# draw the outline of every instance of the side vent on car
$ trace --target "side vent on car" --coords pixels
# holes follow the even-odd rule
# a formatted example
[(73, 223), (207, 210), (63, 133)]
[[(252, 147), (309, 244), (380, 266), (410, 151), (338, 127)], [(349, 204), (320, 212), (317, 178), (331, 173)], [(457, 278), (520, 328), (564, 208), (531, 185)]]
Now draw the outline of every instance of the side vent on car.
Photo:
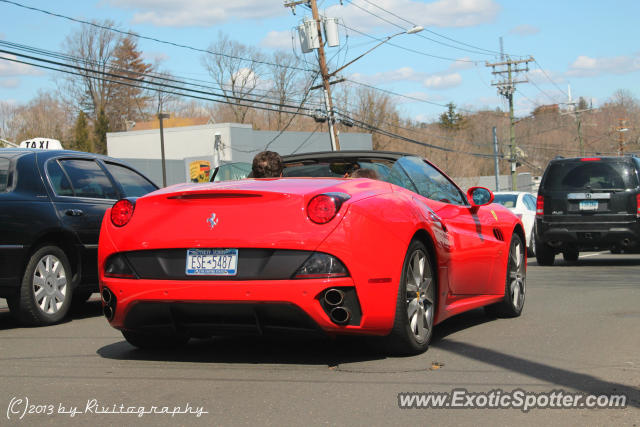
[(504, 241), (504, 237), (502, 231), (498, 228), (494, 228), (493, 231), (493, 233), (497, 240), (502, 241)]

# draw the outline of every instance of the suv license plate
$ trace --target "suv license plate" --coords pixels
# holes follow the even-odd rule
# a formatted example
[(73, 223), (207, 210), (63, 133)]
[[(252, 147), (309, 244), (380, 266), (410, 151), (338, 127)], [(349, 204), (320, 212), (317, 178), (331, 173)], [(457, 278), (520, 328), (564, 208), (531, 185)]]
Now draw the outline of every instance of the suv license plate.
[(596, 200), (587, 200), (585, 201), (580, 201), (579, 205), (579, 209), (582, 211), (597, 211), (598, 209), (598, 201)]
[(186, 275), (200, 275), (223, 276), (232, 276), (237, 274), (237, 269), (238, 249), (188, 249), (186, 259)]

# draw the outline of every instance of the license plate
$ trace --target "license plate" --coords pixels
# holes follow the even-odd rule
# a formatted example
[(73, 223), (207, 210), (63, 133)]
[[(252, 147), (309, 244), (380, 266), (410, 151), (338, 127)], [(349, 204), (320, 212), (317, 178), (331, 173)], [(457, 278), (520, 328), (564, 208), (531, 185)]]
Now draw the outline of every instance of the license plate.
[(587, 200), (585, 201), (580, 201), (579, 205), (579, 209), (582, 211), (597, 211), (598, 207), (598, 201), (596, 200)]
[(234, 276), (237, 272), (238, 249), (188, 249), (186, 260), (186, 275)]

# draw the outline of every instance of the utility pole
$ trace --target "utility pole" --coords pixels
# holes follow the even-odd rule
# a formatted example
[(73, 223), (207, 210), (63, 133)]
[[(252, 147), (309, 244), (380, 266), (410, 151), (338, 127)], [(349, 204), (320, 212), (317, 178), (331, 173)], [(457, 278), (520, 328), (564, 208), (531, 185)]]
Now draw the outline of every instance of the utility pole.
[(170, 115), (168, 113), (164, 113), (160, 112), (157, 116), (159, 120), (159, 125), (161, 145), (161, 159), (162, 173), (163, 187), (167, 187), (166, 170), (165, 149), (164, 142), (163, 119), (169, 119)]
[(493, 138), (493, 145), (494, 159), (495, 181), (495, 190), (496, 192), (500, 191), (499, 180), (499, 172), (498, 151), (498, 147), (497, 130), (495, 126), (492, 128)]
[[(515, 90), (515, 85), (519, 83), (526, 83), (527, 79), (521, 80), (515, 80), (514, 75), (520, 72), (528, 71), (528, 63), (534, 61), (534, 57), (518, 60), (513, 60), (507, 55), (500, 54), (504, 59), (499, 62), (493, 63), (486, 63), (486, 67), (492, 67), (492, 74), (501, 77), (501, 80), (491, 84), (498, 88), (498, 92), (508, 100), (509, 106), (510, 130), (510, 152), (511, 174), (511, 184), (513, 191), (517, 190), (516, 161), (515, 130), (514, 108), (513, 97)], [(525, 64), (526, 68), (518, 68), (520, 64)]]
[(319, 44), (318, 51), (318, 59), (323, 82), (325, 106), (327, 111), (327, 119), (331, 141), (332, 150), (336, 151), (340, 150), (339, 138), (334, 127), (335, 123), (335, 119), (332, 102), (331, 89), (329, 81), (330, 77), (327, 66), (322, 31), (322, 22), (319, 15), (316, 0), (301, 0), (299, 1), (285, 2), (284, 7), (290, 7), (295, 14), (295, 6), (305, 4), (311, 8), (313, 19), (316, 25)]
[(571, 93), (571, 88), (568, 84), (568, 100), (567, 104), (570, 111), (567, 113), (561, 113), (564, 114), (568, 114), (573, 113), (575, 119), (577, 124), (577, 130), (579, 145), (579, 151), (581, 156), (585, 156), (584, 147), (582, 132), (582, 126), (581, 113), (592, 110), (589, 108), (578, 111), (576, 102), (572, 100)]
[(624, 137), (623, 133), (628, 131), (628, 129), (624, 125), (626, 121), (626, 119), (618, 119), (619, 121), (619, 126), (615, 129), (618, 133), (618, 153), (619, 157), (624, 155), (625, 145)]

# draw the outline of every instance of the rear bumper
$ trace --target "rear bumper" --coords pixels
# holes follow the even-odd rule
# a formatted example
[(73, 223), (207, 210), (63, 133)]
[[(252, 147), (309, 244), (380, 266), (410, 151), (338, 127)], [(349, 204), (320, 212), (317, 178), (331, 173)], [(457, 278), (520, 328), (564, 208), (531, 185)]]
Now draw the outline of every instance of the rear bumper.
[(537, 235), (536, 238), (541, 242), (548, 244), (553, 247), (574, 246), (586, 249), (617, 246), (622, 247), (634, 247), (640, 244), (640, 221), (608, 222), (564, 222), (548, 221), (544, 219), (536, 218)]
[[(360, 307), (360, 298), (355, 299), (356, 307), (350, 306), (354, 314), (352, 324), (342, 326), (332, 322), (321, 300), (326, 290), (332, 288), (355, 289), (353, 280), (349, 277), (333, 279), (251, 281), (186, 281), (103, 278), (100, 289), (107, 287), (117, 300), (111, 305), (116, 309), (109, 323), (115, 328), (142, 331), (179, 329), (195, 336), (220, 335), (227, 333), (264, 333), (289, 331), (320, 332), (331, 334), (354, 334), (387, 335), (390, 329), (387, 325), (382, 326), (368, 317), (366, 307)], [(389, 313), (390, 319), (392, 324), (394, 313)]]

